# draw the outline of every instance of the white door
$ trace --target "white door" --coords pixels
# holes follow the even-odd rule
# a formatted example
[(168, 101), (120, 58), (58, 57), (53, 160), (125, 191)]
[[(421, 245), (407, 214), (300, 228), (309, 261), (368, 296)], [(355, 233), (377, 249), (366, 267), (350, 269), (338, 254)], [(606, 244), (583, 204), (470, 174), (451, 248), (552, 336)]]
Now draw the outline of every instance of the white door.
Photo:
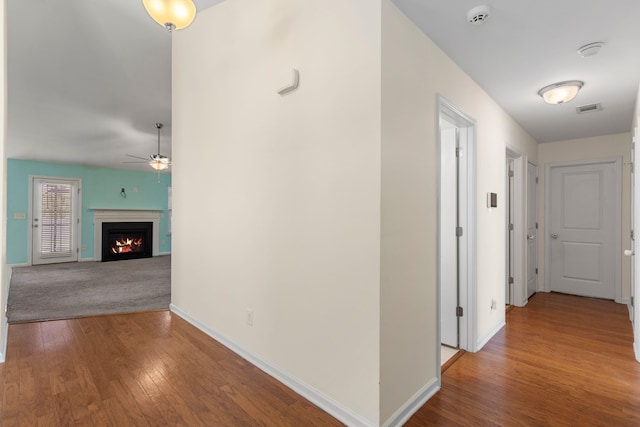
[(440, 212), (440, 278), (441, 300), (441, 344), (456, 348), (459, 346), (459, 331), (458, 318), (456, 314), (456, 308), (458, 304), (458, 262), (456, 234), (458, 205), (457, 198), (457, 170), (456, 153), (457, 139), (456, 135), (457, 129), (454, 127), (441, 129), (441, 165)]
[(79, 180), (74, 180), (39, 178), (32, 178), (32, 264), (42, 264), (78, 261), (78, 231), (79, 227), (78, 212), (78, 204)]
[(529, 162), (527, 165), (527, 298), (531, 297), (537, 290), (537, 242), (538, 238), (537, 233), (537, 166)]
[(620, 247), (616, 245), (616, 221), (619, 221), (619, 194), (617, 163), (613, 162), (551, 167), (548, 179), (550, 179), (550, 221), (547, 227), (550, 253), (550, 289), (557, 292), (609, 299), (615, 299), (616, 279), (616, 253), (620, 251)]

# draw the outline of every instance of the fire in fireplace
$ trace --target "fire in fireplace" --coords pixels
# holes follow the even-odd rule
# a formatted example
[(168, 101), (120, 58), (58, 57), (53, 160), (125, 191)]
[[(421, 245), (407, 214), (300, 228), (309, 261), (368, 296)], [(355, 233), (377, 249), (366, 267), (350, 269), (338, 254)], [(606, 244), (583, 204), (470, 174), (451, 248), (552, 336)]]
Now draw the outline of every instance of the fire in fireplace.
[(153, 222), (110, 222), (102, 224), (102, 261), (110, 261), (151, 257), (152, 255), (152, 240)]

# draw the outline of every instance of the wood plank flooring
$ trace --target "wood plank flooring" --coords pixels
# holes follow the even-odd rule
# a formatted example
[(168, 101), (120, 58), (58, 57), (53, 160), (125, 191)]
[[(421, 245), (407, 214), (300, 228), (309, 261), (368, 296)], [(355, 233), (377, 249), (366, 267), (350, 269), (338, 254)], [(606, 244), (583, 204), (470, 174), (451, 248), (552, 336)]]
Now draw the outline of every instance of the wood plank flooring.
[[(0, 426), (136, 426), (159, 425), (210, 426), (338, 426), (339, 422), (170, 312), (152, 312), (37, 323), (10, 325), (7, 363), (0, 365)], [(631, 327), (625, 306), (606, 301), (555, 294), (537, 294), (525, 309), (515, 308), (507, 315), (508, 325), (478, 353), (464, 353), (443, 375), (443, 388), (408, 421), (407, 426), (491, 425), (508, 426), (640, 426), (640, 366), (633, 357)]]
[(286, 426), (336, 426), (342, 424), (306, 400), (176, 316), (165, 311), (24, 324), (10, 324), (6, 362), (0, 365), (0, 426), (8, 426)]
[(632, 329), (626, 306), (608, 301), (558, 294), (541, 294), (533, 296), (526, 308), (515, 308), (507, 314), (507, 326), (499, 333), (478, 353), (465, 353), (442, 376), (442, 389), (409, 420), (407, 427), (432, 426), (640, 426), (640, 364), (634, 359)]

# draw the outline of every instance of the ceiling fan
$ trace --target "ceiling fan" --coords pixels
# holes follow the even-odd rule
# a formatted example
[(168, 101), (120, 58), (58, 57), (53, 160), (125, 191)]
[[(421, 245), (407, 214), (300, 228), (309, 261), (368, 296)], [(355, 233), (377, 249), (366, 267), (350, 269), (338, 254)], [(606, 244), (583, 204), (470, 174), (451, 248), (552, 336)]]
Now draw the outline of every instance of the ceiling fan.
[(163, 123), (156, 123), (155, 126), (158, 131), (158, 150), (157, 154), (150, 155), (150, 160), (146, 159), (146, 158), (128, 154), (126, 156), (142, 160), (140, 161), (135, 161), (123, 162), (126, 163), (143, 163), (148, 162), (149, 166), (158, 171), (166, 170), (172, 163), (170, 159), (166, 156), (160, 154), (160, 131), (163, 126)]

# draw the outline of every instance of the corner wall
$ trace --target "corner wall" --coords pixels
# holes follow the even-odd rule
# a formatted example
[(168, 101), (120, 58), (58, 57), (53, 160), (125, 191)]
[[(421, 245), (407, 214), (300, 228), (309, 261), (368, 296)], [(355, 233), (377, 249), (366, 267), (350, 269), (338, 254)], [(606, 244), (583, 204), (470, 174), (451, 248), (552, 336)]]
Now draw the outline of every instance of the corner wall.
[[(235, 0), (221, 3), (200, 13), (191, 28), (173, 34), (173, 214), (172, 301), (174, 309), (223, 337), (246, 353), (294, 379), (297, 384), (343, 409), (340, 415), (354, 425), (379, 425), (380, 217), (380, 1), (365, 0)], [(276, 92), (291, 82), (292, 68), (300, 70), (300, 88), (284, 97)], [(253, 311), (253, 326), (248, 325), (248, 309)]]
[(6, 356), (7, 326), (5, 314), (8, 291), (6, 245), (6, 230), (7, 226), (6, 199), (6, 154), (5, 150), (6, 144), (6, 109), (7, 105), (6, 96), (6, 37), (5, 0), (0, 0), (0, 363), (4, 362)]
[[(538, 247), (539, 283), (539, 289), (543, 289), (545, 284), (545, 247), (547, 234), (545, 224), (545, 168), (548, 163), (579, 161), (618, 157), (623, 157), (622, 178), (622, 191), (621, 244), (620, 253), (632, 247), (632, 242), (630, 238), (631, 186), (631, 171), (630, 167), (631, 157), (631, 133), (623, 133), (611, 135), (539, 144), (539, 184), (538, 215), (540, 228), (538, 233), (539, 239)], [(622, 302), (629, 302), (631, 291), (631, 258), (622, 256), (622, 270), (621, 274), (622, 288)]]
[[(491, 300), (496, 299), (499, 308), (505, 305), (505, 170), (506, 144), (517, 148), (532, 161), (537, 161), (537, 144), (496, 103), (389, 0), (384, 0), (382, 23), (382, 214), (381, 279), (381, 375), (380, 420), (393, 425), (402, 421), (409, 412), (429, 396), (438, 373), (436, 358), (439, 351), (437, 304), (437, 188), (438, 176), (437, 153), (438, 133), (437, 96), (441, 95), (476, 121), (477, 219), (477, 327), (476, 341), (470, 345), (477, 350), (501, 328), (505, 319), (505, 310), (491, 310)], [(487, 192), (497, 192), (498, 209), (489, 209), (486, 205)]]

